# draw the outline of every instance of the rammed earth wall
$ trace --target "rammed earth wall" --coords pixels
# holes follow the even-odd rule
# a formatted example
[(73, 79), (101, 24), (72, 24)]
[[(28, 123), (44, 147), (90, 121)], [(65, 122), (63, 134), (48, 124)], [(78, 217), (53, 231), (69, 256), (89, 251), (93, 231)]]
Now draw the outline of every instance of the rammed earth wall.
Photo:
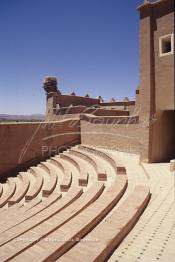
[(1, 179), (7, 177), (10, 171), (11, 175), (19, 170), (24, 170), (32, 164), (37, 163), (43, 159), (47, 158), (52, 155), (66, 148), (63, 148), (80, 143), (80, 129), (79, 120), (74, 119), (73, 124), (71, 120), (67, 120), (58, 122), (42, 123), (22, 123), (14, 124), (0, 124), (0, 169)]

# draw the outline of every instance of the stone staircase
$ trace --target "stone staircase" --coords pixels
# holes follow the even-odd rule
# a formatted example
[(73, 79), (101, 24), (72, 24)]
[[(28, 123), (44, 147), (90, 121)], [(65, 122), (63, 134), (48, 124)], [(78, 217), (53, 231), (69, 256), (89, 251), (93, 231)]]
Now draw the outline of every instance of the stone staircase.
[(63, 261), (106, 261), (111, 254), (130, 231), (132, 229), (149, 202), (150, 196), (149, 186), (145, 185), (136, 185), (133, 191), (126, 194), (128, 185), (128, 181), (126, 169), (122, 162), (115, 156), (100, 149), (83, 145), (78, 145), (37, 165), (32, 167), (26, 172), (21, 172), (16, 178), (9, 178), (5, 184), (0, 184), (0, 261), (54, 261), (58, 260)]

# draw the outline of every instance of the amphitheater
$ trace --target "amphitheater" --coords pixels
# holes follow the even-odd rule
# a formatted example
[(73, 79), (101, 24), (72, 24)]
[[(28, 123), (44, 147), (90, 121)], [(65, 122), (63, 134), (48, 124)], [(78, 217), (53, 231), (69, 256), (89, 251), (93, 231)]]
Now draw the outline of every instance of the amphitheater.
[(57, 77), (46, 77), (43, 84), (46, 95), (46, 116), (43, 122), (0, 124), (0, 256), (0, 261), (49, 261), (82, 262), (87, 261), (136, 262), (175, 261), (175, 152), (174, 147), (175, 133), (174, 76), (174, 4), (172, 0), (160, 0), (152, 2), (146, 1), (137, 8), (140, 15), (140, 81), (139, 86), (136, 90), (136, 101), (130, 101), (126, 97), (122, 102), (112, 98), (110, 102), (105, 102), (102, 97), (92, 98), (87, 94), (83, 97), (76, 95), (73, 91), (70, 95), (63, 94), (58, 88)]

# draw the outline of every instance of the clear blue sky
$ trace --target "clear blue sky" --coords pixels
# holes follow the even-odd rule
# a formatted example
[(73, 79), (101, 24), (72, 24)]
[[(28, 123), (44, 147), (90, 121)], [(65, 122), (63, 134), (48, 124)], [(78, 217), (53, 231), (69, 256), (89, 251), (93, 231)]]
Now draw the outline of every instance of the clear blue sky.
[(139, 82), (139, 45), (138, 40), (139, 18), (136, 8), (143, 0), (36, 0), (0, 0), (0, 113), (15, 114), (22, 114), (45, 113), (45, 95), (42, 87), (43, 76), (52, 75), (56, 76), (60, 79), (59, 86), (62, 93), (69, 93), (73, 91), (78, 95), (84, 95), (88, 93), (93, 97), (100, 95), (107, 101), (113, 97), (119, 100), (126, 96), (132, 99), (135, 97), (135, 90)]

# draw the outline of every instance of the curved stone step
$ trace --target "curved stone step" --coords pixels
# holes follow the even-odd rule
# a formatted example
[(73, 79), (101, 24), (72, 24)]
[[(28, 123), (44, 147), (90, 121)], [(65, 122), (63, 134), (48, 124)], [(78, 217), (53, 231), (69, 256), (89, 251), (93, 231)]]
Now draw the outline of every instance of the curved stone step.
[(6, 215), (8, 218), (12, 211), (13, 216), (16, 211), (18, 212), (19, 209), (23, 207), (24, 207), (24, 203), (20, 202), (21, 203), (15, 203), (14, 205), (6, 207), (7, 208), (1, 208), (0, 211), (0, 217), (1, 219), (0, 224), (5, 222), (2, 220), (5, 219)]
[[(26, 204), (19, 202), (21, 203), (17, 203), (11, 206), (7, 209), (3, 209), (4, 213), (3, 211), (3, 219), (6, 219), (5, 216), (8, 218), (9, 218), (8, 211), (9, 213), (12, 209), (13, 211), (13, 218), (17, 215), (18, 217), (20, 212), (25, 212), (31, 209), (40, 203), (41, 203), (42, 199), (40, 198), (35, 198), (29, 202), (25, 203)], [(0, 225), (5, 222), (2, 220), (0, 221)], [(1, 217), (2, 219), (2, 214), (1, 213)]]
[[(104, 189), (104, 184), (100, 182), (96, 182), (93, 186), (80, 197), (69, 206), (65, 209), (55, 215), (39, 225), (28, 232), (27, 232), (20, 236), (24, 239), (31, 239), (31, 238), (36, 236), (36, 235), (40, 238), (55, 230), (77, 215), (78, 214), (88, 206), (100, 196)], [(30, 245), (32, 242), (29, 243), (25, 242), (20, 244), (20, 247), (19, 245), (12, 242), (12, 246), (14, 243), (15, 247), (15, 248), (12, 252), (10, 256), (10, 251), (8, 257), (13, 255), (15, 251), (16, 254), (23, 249)], [(0, 247), (0, 253), (1, 255), (1, 251), (3, 254), (3, 247), (4, 249), (3, 245), (1, 249)], [(40, 218), (38, 219), (43, 219), (41, 215), (43, 214), (40, 214)], [(4, 259), (1, 256), (0, 254), (0, 258), (0, 259)], [(5, 236), (4, 234), (4, 238), (6, 239), (7, 235)], [(11, 237), (12, 236), (12, 232), (10, 232)], [(30, 227), (31, 225), (31, 219), (30, 221)], [(36, 217), (34, 221), (35, 222), (36, 221)], [(18, 230), (18, 235), (19, 233), (19, 228)], [(22, 224), (23, 228), (25, 227)], [(1, 234), (1, 238), (3, 237)], [(11, 243), (9, 243), (10, 245), (11, 247)]]
[[(22, 261), (26, 256), (29, 260), (40, 261), (54, 261), (62, 255), (71, 247), (77, 242), (77, 239), (81, 239), (83, 237), (97, 225), (107, 214), (116, 204), (122, 196), (126, 189), (127, 184), (127, 180), (125, 176), (120, 176), (111, 187), (106, 189), (99, 198), (86, 208), (80, 213), (65, 224), (59, 228), (48, 235), (48, 229), (45, 233), (46, 239), (41, 239), (34, 245), (25, 250), (24, 252), (15, 257), (14, 256), (15, 252), (17, 254), (16, 246), (18, 245), (14, 242), (10, 244), (11, 250), (8, 254), (4, 252), (0, 249), (0, 253), (2, 251), (2, 255), (0, 258), (3, 261), (8, 258), (13, 258), (13, 261)], [(39, 233), (41, 230), (41, 228), (39, 232), (35, 230), (32, 232), (32, 236), (41, 237)], [(20, 246), (19, 251), (20, 253), (21, 244), (26, 247), (26, 243), (20, 242)], [(51, 240), (48, 245), (49, 238)], [(26, 235), (27, 239), (30, 236)]]
[(18, 210), (24, 206), (24, 203), (20, 202), (21, 203), (16, 203), (13, 205), (9, 207), (7, 208), (9, 209), (6, 209), (7, 212), (11, 210), (13, 210), (13, 212), (16, 210)]
[[(112, 252), (120, 243), (133, 227), (146, 207), (149, 201), (150, 197), (150, 192), (148, 187), (140, 186), (136, 186), (134, 192), (129, 195), (122, 205), (118, 208), (109, 216), (105, 219), (90, 232), (85, 238), (66, 253), (60, 258), (57, 261), (63, 262), (78, 261), (90, 262), (97, 261), (101, 262), (106, 261)], [(85, 241), (86, 238), (92, 241)], [(92, 249), (92, 244), (96, 246)], [(93, 239), (96, 242), (92, 243)], [(88, 253), (88, 256), (84, 255)]]
[(67, 152), (63, 153), (71, 159), (71, 160), (75, 161), (78, 165), (78, 169), (80, 174), (78, 179), (79, 181), (79, 185), (82, 186), (87, 186), (88, 183), (89, 173), (87, 165), (87, 162), (79, 157), (76, 156), (69, 153), (70, 152)]
[(21, 185), (19, 186), (15, 192), (16, 193), (12, 196), (8, 202), (9, 207), (10, 206), (16, 203), (19, 203), (23, 198), (27, 192), (29, 188), (30, 184), (30, 181), (27, 175), (27, 172), (22, 172), (18, 175), (18, 179), (21, 179), (22, 181)]
[(0, 198), (2, 196), (3, 192), (3, 186), (0, 182)]
[(59, 157), (62, 159), (64, 159), (71, 163), (74, 167), (75, 166), (78, 171), (79, 172), (80, 172), (80, 168), (78, 163), (72, 158), (67, 154), (65, 154), (69, 152), (63, 152), (65, 153), (60, 153)]
[(64, 170), (63, 171), (64, 174), (63, 179), (60, 184), (60, 190), (63, 192), (67, 192), (69, 189), (71, 185), (72, 181), (72, 171), (69, 165), (69, 161), (65, 160), (67, 159), (62, 159), (58, 156), (56, 156), (55, 159), (57, 162), (58, 163), (62, 166), (63, 166)]
[(85, 161), (87, 161), (93, 168), (97, 173), (97, 164), (94, 159), (93, 159), (87, 155), (83, 152), (78, 151), (78, 150), (77, 146), (75, 149), (75, 147), (71, 149), (69, 149), (69, 154), (75, 156), (76, 156), (84, 160)]
[(52, 157), (48, 160), (46, 161), (50, 162), (60, 169), (63, 173), (65, 172), (64, 167), (62, 163), (58, 161), (58, 155), (54, 157)]
[(37, 196), (40, 192), (42, 188), (44, 180), (43, 176), (42, 175), (42, 170), (38, 167), (31, 167), (30, 169), (32, 172), (36, 180), (32, 187), (30, 187), (26, 195), (25, 196), (25, 200), (31, 200)]
[(85, 150), (80, 149), (79, 150), (77, 146), (76, 148), (74, 148), (70, 150), (69, 149), (69, 153), (74, 155), (77, 156), (78, 156), (87, 161), (92, 165), (95, 170), (97, 174), (97, 179), (100, 181), (105, 181), (107, 177), (106, 170), (101, 166), (101, 162), (99, 160), (98, 161), (96, 157), (92, 156), (93, 155), (88, 152), (83, 151)]
[[(56, 210), (61, 210), (69, 205), (80, 196), (83, 192), (83, 190), (79, 187), (72, 187), (68, 192), (62, 199), (61, 197), (61, 193), (54, 193), (51, 195), (44, 201), (38, 205), (29, 210), (27, 210), (24, 214), (24, 212), (18, 216), (16, 217), (15, 221), (7, 221), (5, 225), (4, 225), (2, 229), (0, 229), (0, 233), (2, 233), (18, 225), (31, 218), (36, 216), (37, 214), (42, 212), (42, 211), (47, 213), (50, 208), (53, 212), (53, 209), (56, 205)], [(58, 202), (56, 201), (59, 200)]]
[(48, 198), (41, 202), (41, 199), (34, 199), (28, 203), (27, 202), (26, 206), (22, 207), (19, 209), (13, 212), (13, 219), (12, 221), (11, 217), (6, 217), (6, 221), (0, 221), (0, 233), (4, 232), (9, 229), (19, 224), (42, 211), (45, 210), (62, 197), (60, 196), (62, 196), (60, 192), (56, 193), (54, 193), (48, 197)]
[[(6, 209), (5, 208), (3, 213), (2, 211), (0, 214), (0, 225), (1, 227), (4, 223), (6, 225), (8, 220), (13, 218), (14, 220), (15, 216), (16, 211), (17, 212), (19, 213), (21, 208), (23, 207), (23, 203), (17, 203), (11, 206)], [(3, 227), (2, 228), (3, 230)]]
[(13, 195), (15, 192), (16, 188), (16, 184), (14, 180), (15, 179), (9, 178), (8, 177), (7, 184), (8, 184), (8, 188), (6, 192), (4, 193), (0, 199), (0, 207), (3, 207)]
[(97, 167), (96, 171), (98, 176), (98, 180), (101, 181), (106, 181), (107, 179), (107, 174), (106, 165), (104, 165), (103, 160), (104, 159), (100, 159), (99, 156), (98, 156), (95, 154), (90, 153), (92, 152), (86, 151), (82, 148), (77, 148), (76, 151), (82, 152), (81, 153), (86, 155), (90, 158), (96, 162), (96, 167)]
[(33, 199), (29, 202), (26, 202), (25, 204), (21, 209), (22, 212), (26, 212), (31, 209), (33, 208), (42, 202), (42, 199), (41, 198), (37, 198), (37, 197)]
[(52, 164), (48, 162), (42, 162), (41, 165), (47, 168), (49, 172), (49, 178), (50, 176), (49, 182), (48, 182), (43, 186), (42, 193), (43, 196), (47, 196), (51, 194), (54, 190), (57, 184), (57, 182), (58, 178), (57, 173), (54, 168)]
[[(59, 211), (58, 218), (60, 215), (59, 216), (60, 212), (61, 211), (65, 208), (71, 206), (74, 201), (82, 195), (83, 191), (80, 187), (73, 187), (59, 202), (54, 204), (46, 209), (38, 213), (34, 216), (30, 217), (26, 216), (26, 214), (24, 215), (25, 219), (25, 221), (23, 218), (23, 223), (19, 223), (14, 227), (9, 228), (9, 230), (2, 233), (1, 232), (0, 242), (0, 246), (1, 246), (9, 241), (15, 237), (17, 237), (22, 234), (45, 221), (46, 221), (46, 225), (49, 218), (53, 219), (52, 217), (58, 213)], [(26, 218), (28, 217), (28, 221)]]
[(117, 174), (126, 174), (126, 169), (122, 162), (117, 158), (112, 155), (113, 154), (107, 153), (101, 149), (101, 150), (98, 148), (92, 147), (85, 145), (80, 145), (77, 147), (88, 151), (89, 152), (91, 152), (95, 154), (100, 155), (100, 157), (104, 158), (105, 159), (112, 165), (114, 169)]

